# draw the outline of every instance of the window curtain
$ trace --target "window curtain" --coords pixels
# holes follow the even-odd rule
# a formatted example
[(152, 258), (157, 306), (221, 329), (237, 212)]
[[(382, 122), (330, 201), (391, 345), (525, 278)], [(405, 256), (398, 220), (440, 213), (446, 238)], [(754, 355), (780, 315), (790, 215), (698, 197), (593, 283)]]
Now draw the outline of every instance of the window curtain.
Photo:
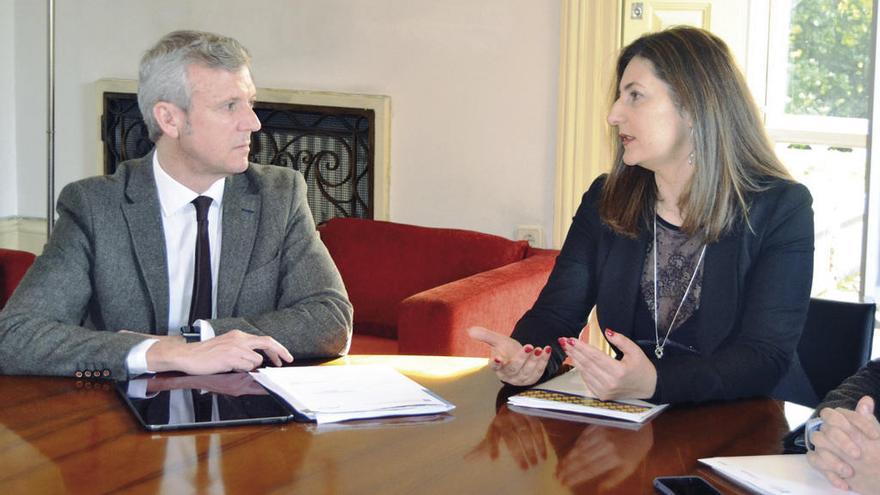
[[(557, 249), (561, 246), (583, 194), (596, 177), (609, 169), (612, 153), (609, 129), (605, 119), (608, 107), (615, 61), (620, 47), (623, 0), (561, 0), (562, 4), (557, 153), (553, 244)], [(581, 337), (610, 353), (610, 348), (601, 334), (593, 314), (590, 318), (590, 333)]]

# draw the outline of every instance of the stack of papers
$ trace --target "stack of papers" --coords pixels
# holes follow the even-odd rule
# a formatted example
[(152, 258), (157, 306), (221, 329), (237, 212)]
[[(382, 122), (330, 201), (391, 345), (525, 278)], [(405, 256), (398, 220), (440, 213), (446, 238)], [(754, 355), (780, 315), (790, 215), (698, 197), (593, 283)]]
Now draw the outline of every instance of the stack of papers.
[(720, 457), (701, 459), (699, 461), (711, 467), (726, 477), (758, 493), (768, 495), (818, 495), (855, 493), (837, 489), (818, 472), (812, 469), (804, 455), (764, 455), (760, 456)]
[(614, 418), (627, 421), (642, 423), (653, 417), (669, 405), (658, 405), (639, 400), (627, 400), (603, 401), (589, 396), (587, 390), (576, 369), (570, 371), (509, 398), (508, 403), (515, 406), (545, 409)]
[(436, 414), (452, 410), (455, 406), (438, 397), (425, 388), (388, 366), (374, 365), (349, 365), (345, 366), (325, 366), (270, 368), (263, 368), (251, 373), (256, 381), (286, 401), (300, 413), (319, 424), (357, 419), (398, 416)]
[(446, 423), (455, 419), (452, 415), (441, 413), (441, 414), (406, 416), (371, 418), (344, 422), (324, 423), (309, 423), (304, 425), (304, 429), (315, 434), (319, 434), (343, 431), (366, 430), (383, 430), (421, 427), (426, 425)]

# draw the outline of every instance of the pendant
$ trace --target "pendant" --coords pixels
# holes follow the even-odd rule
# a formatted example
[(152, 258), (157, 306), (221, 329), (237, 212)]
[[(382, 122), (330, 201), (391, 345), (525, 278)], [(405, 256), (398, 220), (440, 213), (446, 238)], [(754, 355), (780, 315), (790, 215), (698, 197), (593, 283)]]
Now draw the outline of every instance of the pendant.
[(654, 352), (657, 358), (658, 359), (662, 359), (663, 355), (663, 346), (659, 345), (655, 345), (655, 350)]

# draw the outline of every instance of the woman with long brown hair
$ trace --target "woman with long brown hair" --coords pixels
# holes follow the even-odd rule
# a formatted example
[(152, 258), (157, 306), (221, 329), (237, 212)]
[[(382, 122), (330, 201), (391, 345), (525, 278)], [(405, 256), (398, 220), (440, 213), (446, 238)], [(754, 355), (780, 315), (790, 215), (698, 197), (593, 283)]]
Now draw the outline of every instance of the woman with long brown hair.
[[(493, 366), (502, 381), (527, 386), (555, 373), (566, 355), (571, 358), (588, 388), (601, 399), (642, 398), (660, 402), (688, 402), (769, 394), (785, 375), (791, 386), (806, 386), (795, 352), (808, 307), (812, 275), (814, 235), (811, 197), (806, 188), (793, 180), (774, 153), (746, 84), (724, 42), (704, 29), (679, 27), (643, 36), (625, 48), (617, 61), (616, 80), (617, 95), (607, 118), (619, 137), (612, 172), (597, 179), (585, 194), (548, 281), (535, 304), (517, 324), (510, 338), (481, 328), (471, 328), (471, 336), (492, 346)], [(603, 334), (618, 354), (616, 359), (576, 339), (594, 305)]]

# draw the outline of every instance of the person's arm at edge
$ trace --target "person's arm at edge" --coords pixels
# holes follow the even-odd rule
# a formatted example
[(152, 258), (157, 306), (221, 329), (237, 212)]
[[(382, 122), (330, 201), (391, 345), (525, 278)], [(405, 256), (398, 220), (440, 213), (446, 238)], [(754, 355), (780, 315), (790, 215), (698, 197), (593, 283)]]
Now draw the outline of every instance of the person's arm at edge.
[(81, 326), (91, 295), (90, 267), (93, 260), (89, 245), (92, 226), (88, 194), (80, 183), (73, 183), (63, 189), (58, 200), (59, 217), (52, 237), (24, 278), (0, 315), (0, 373), (11, 374), (75, 376), (76, 371), (88, 370), (101, 371), (108, 370), (110, 374), (107, 378), (124, 379), (128, 376), (125, 359), (130, 349), (150, 336), (131, 332), (113, 332), (97, 331)]
[[(880, 358), (869, 362), (853, 375), (848, 378), (825, 396), (820, 404), (816, 408), (816, 414), (826, 408), (841, 408), (854, 410), (860, 399), (866, 395), (871, 396), (876, 404), (880, 404)], [(874, 413), (880, 421), (880, 408), (875, 408)]]

